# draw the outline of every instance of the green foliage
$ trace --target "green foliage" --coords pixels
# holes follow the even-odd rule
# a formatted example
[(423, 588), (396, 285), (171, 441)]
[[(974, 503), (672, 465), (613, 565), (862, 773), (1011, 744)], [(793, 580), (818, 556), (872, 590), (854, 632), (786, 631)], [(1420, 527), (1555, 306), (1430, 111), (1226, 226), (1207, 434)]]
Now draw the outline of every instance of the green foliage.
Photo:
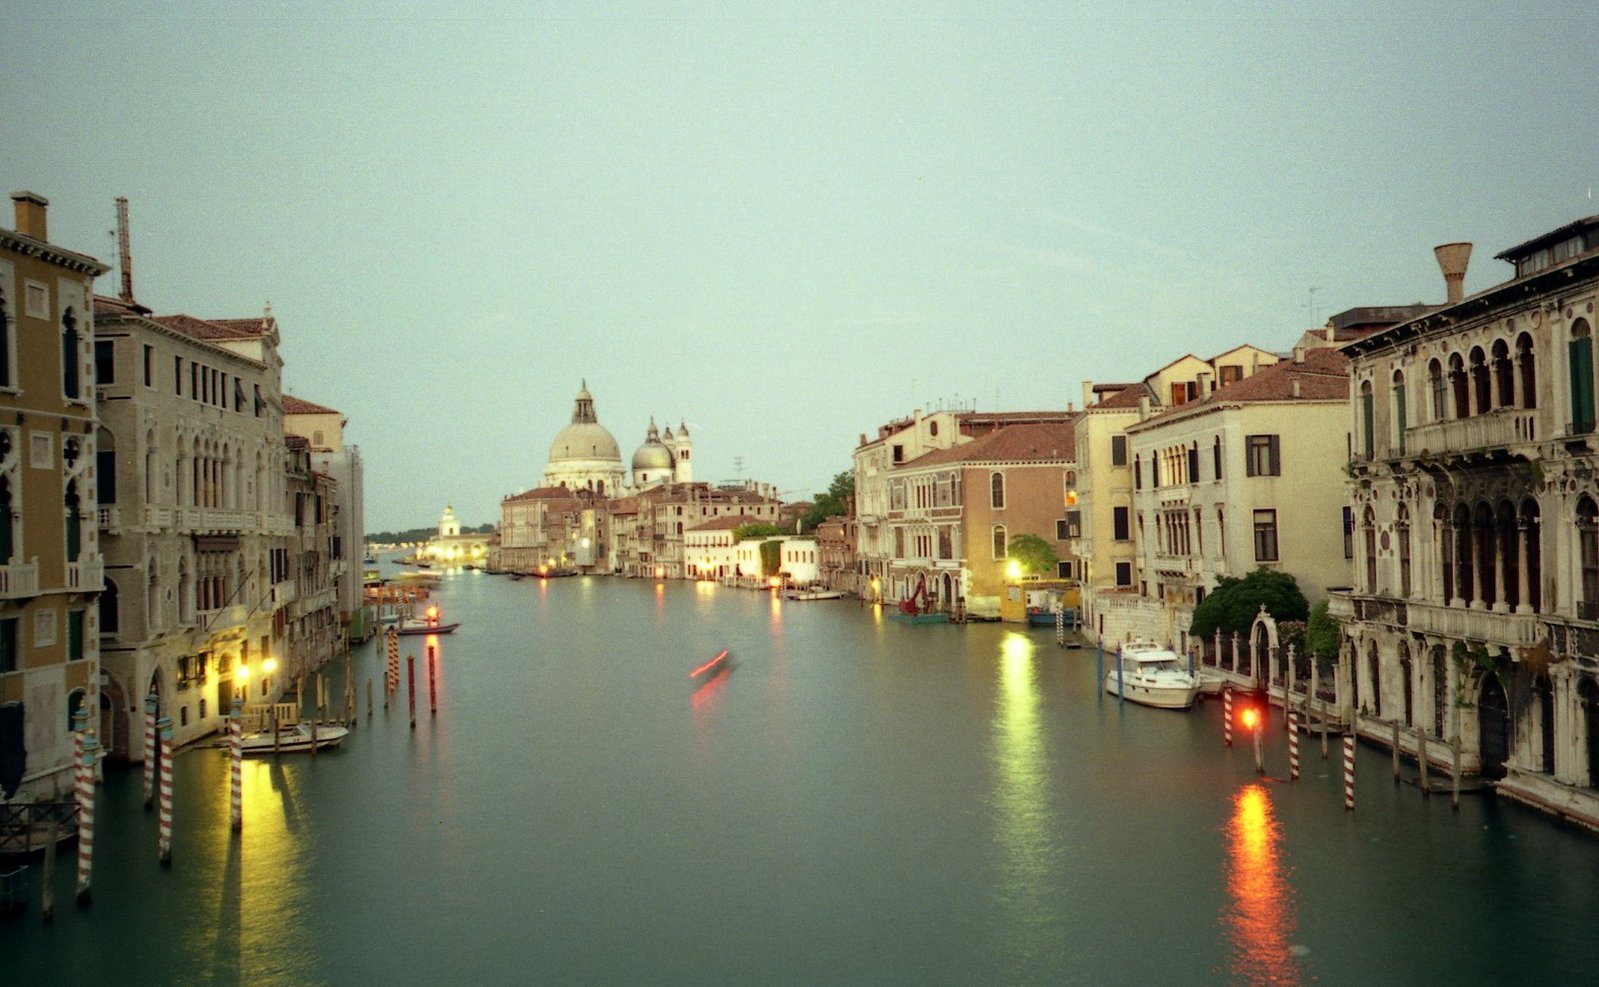
[[(364, 542), (371, 544), (399, 544), (425, 542), (438, 535), (438, 526), (429, 526), (396, 531), (367, 532), (364, 536)], [(488, 534), (496, 531), (496, 525), (491, 522), (476, 526), (461, 525), (462, 534)]]
[(763, 576), (769, 577), (777, 575), (780, 571), (782, 540), (774, 539), (760, 543), (759, 551)]
[(1058, 561), (1058, 556), (1053, 547), (1039, 536), (1024, 533), (1012, 536), (1006, 546), (1007, 556), (1017, 561), (1024, 573), (1028, 575), (1054, 575)]
[(830, 517), (843, 516), (848, 513), (848, 499), (854, 496), (854, 479), (852, 471), (845, 471), (837, 474), (831, 482), (827, 491), (816, 495), (813, 504), (801, 517), (801, 531), (807, 533), (813, 531), (823, 521)]
[(734, 542), (741, 542), (745, 540), (781, 535), (784, 533), (779, 526), (765, 522), (755, 522), (736, 527), (733, 531)]
[(1307, 621), (1306, 638), (1306, 645), (1311, 655), (1320, 658), (1336, 658), (1339, 640), (1340, 626), (1336, 620), (1329, 615), (1328, 602), (1324, 600), (1316, 605), (1312, 610)]
[(1291, 575), (1260, 568), (1242, 578), (1222, 577), (1217, 587), (1194, 611), (1190, 629), (1191, 634), (1207, 640), (1218, 630), (1234, 633), (1246, 633), (1264, 603), (1269, 614), (1279, 621), (1305, 621), (1309, 613), (1308, 603)]

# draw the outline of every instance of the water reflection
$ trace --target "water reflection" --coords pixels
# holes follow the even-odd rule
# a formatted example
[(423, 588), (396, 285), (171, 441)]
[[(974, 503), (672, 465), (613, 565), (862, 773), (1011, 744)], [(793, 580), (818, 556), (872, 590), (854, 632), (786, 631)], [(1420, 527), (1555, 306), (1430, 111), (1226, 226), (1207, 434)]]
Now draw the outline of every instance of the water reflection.
[(1255, 783), (1243, 789), (1234, 797), (1234, 811), (1227, 828), (1229, 839), (1227, 886), (1231, 902), (1221, 921), (1231, 943), (1231, 968), (1227, 979), (1235, 983), (1297, 984), (1303, 980), (1290, 941), (1294, 923), (1292, 893), (1279, 858), (1280, 829), (1272, 813), (1271, 802), (1264, 787)]
[(1054, 833), (1057, 824), (1051, 812), (1046, 759), (1038, 721), (1039, 699), (1034, 674), (1035, 642), (1025, 634), (1011, 632), (1001, 642), (1000, 686), (995, 731), (996, 790), (994, 799), (996, 839), (1001, 855), (996, 893), (1004, 935), (1010, 939), (1008, 951), (1018, 962), (1030, 960), (1056, 945), (1050, 930), (1059, 912), (1052, 892), (1060, 862)]

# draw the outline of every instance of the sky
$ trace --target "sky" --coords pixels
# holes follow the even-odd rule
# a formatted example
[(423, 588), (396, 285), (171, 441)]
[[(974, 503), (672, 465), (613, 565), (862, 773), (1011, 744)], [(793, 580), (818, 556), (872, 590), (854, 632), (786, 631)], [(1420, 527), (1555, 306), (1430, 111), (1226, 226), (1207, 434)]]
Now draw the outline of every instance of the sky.
[[(1082, 382), (1137, 380), (1187, 352), (1206, 358), (1245, 342), (1286, 352), (1304, 330), (1349, 307), (1442, 301), (1433, 245), (1473, 241), (1468, 294), (1509, 277), (1495, 253), (1599, 210), (1599, 114), (1592, 55), (1599, 5), (1456, 3), (1434, 12), (1356, 0), (1341, 3), (475, 4), (465, 13), (412, 3), (88, 3), (13, 10), (0, 37), (0, 180), (48, 197), (51, 242), (115, 263), (115, 197), (129, 198), (135, 296), (159, 314), (279, 318), (285, 392), (341, 411), (364, 462), (368, 530), (432, 526), (448, 504), (466, 525), (497, 521), (500, 498), (536, 485), (582, 381), (628, 462), (649, 423), (690, 426), (697, 480), (756, 479), (797, 500), (827, 487), (863, 434), (918, 409), (1039, 410), (1081, 406)], [(115, 269), (97, 287), (116, 295)]]

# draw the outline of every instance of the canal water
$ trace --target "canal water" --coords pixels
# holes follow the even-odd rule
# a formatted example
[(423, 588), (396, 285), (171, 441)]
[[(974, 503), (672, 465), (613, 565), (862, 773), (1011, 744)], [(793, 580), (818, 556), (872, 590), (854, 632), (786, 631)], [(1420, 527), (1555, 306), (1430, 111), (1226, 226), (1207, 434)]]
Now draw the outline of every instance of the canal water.
[[(1267, 737), (1267, 777), (1257, 775), (1248, 743), (1224, 750), (1215, 703), (1186, 714), (1120, 705), (1097, 688), (1094, 649), (1058, 649), (1051, 632), (1005, 625), (905, 626), (853, 601), (795, 602), (726, 587), (580, 577), (543, 581), (451, 572), (434, 598), (461, 630), (440, 640), (437, 717), (429, 715), (425, 663), (418, 661), (418, 723), (410, 729), (403, 687), (392, 709), (381, 708), (383, 656), (371, 645), (352, 654), (362, 699), (360, 725), (340, 751), (246, 762), (243, 834), (229, 832), (227, 756), (196, 747), (177, 756), (172, 866), (157, 865), (155, 814), (144, 812), (139, 772), (111, 772), (99, 796), (92, 906), (74, 906), (71, 854), (58, 864), (55, 923), (39, 922), (37, 864), (28, 912), (0, 923), (0, 964), (5, 984), (137, 982), (360, 983), (1520, 983), (1593, 981), (1592, 920), (1599, 912), (1599, 841), (1486, 795), (1424, 798), (1413, 785), (1395, 785), (1384, 753), (1361, 752), (1356, 812), (1345, 813), (1337, 764), (1306, 743), (1303, 778), (1289, 784), (1281, 723)], [(688, 672), (725, 647), (735, 665), (701, 686)], [(366, 678), (377, 680), (378, 710), (366, 718)], [(406, 638), (402, 654), (420, 654), (423, 638)], [(342, 697), (343, 667), (333, 665), (329, 679)]]

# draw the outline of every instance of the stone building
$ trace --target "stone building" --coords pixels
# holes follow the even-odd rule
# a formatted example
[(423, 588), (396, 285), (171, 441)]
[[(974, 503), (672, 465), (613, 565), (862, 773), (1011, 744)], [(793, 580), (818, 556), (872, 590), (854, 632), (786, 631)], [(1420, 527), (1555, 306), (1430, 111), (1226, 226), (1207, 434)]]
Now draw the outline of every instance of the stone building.
[(364, 470), (359, 448), (343, 439), (347, 420), (339, 411), (289, 395), (283, 395), (285, 434), (304, 437), (309, 443), (310, 468), (332, 480), (332, 536), (330, 571), (337, 587), (337, 611), (350, 636), (363, 640), (368, 630), (360, 624), (363, 600), (362, 569), (358, 564), (364, 545)]
[(72, 713), (84, 706), (106, 743), (122, 743), (121, 724), (105, 709), (95, 596), (102, 583), (103, 563), (96, 525), (101, 457), (95, 418), (93, 282), (109, 268), (93, 258), (54, 246), (47, 237), (47, 199), (29, 192), (13, 194), (16, 230), (0, 229), (0, 507), (0, 795), (52, 795), (70, 788), (73, 766)]
[(1396, 723), (1402, 751), (1446, 764), (1457, 748), (1463, 768), (1496, 782), (1498, 791), (1599, 828), (1599, 444), (1596, 437), (1594, 334), (1599, 288), (1599, 215), (1553, 230), (1497, 255), (1514, 271), (1508, 280), (1465, 298), (1461, 290), (1470, 244), (1438, 247), (1449, 295), (1445, 306), (1347, 345), (1352, 374), (1350, 496), (1353, 513), (1353, 586), (1333, 598), (1348, 638), (1341, 660), (1355, 687), (1350, 712), (1360, 733), (1391, 744)]

